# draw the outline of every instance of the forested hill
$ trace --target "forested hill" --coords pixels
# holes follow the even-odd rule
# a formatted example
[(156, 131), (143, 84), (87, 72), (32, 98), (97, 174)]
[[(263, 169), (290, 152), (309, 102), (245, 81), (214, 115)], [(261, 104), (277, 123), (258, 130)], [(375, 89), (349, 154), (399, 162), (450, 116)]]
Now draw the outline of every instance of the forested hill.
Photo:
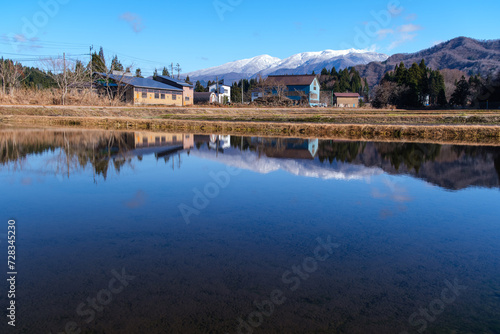
[(468, 74), (481, 74), (484, 78), (500, 69), (500, 39), (496, 40), (482, 41), (464, 37), (459, 37), (449, 41), (439, 44), (431, 48), (414, 53), (408, 54), (396, 54), (390, 57), (385, 62), (372, 62), (366, 65), (358, 65), (356, 67), (362, 77), (366, 77), (370, 86), (372, 87), (377, 84), (387, 71), (391, 71), (402, 62), (408, 67), (415, 63), (419, 63), (423, 58), (429, 67), (436, 70), (441, 69), (455, 69), (460, 70)]

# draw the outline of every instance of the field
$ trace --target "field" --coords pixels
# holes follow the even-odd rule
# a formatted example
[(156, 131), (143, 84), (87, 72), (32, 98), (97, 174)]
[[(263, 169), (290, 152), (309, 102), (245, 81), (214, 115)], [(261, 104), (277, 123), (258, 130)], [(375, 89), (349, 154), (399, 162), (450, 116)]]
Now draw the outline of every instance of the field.
[(396, 110), (305, 108), (251, 108), (229, 107), (221, 108), (199, 107), (176, 108), (164, 107), (105, 107), (83, 106), (0, 106), (0, 123), (21, 126), (73, 126), (96, 128), (162, 131), (169, 130), (202, 133), (225, 133), (253, 135), (276, 135), (327, 138), (364, 139), (370, 140), (379, 139), (410, 140), (415, 141), (424, 140), (481, 143), (500, 143), (500, 111), (482, 110)]

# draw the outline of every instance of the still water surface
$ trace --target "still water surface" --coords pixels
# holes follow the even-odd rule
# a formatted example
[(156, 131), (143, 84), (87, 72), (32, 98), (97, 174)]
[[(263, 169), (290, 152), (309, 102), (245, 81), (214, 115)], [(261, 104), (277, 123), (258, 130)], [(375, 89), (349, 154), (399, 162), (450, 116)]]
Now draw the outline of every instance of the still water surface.
[[(1, 263), (6, 263), (7, 219), (16, 219), (17, 308), (15, 329), (8, 326), (4, 310), (0, 333), (244, 333), (500, 333), (500, 147), (378, 142), (349, 142), (334, 140), (270, 138), (165, 133), (68, 130), (24, 130), (0, 129)], [(7, 304), (6, 292), (0, 298), (3, 311)]]

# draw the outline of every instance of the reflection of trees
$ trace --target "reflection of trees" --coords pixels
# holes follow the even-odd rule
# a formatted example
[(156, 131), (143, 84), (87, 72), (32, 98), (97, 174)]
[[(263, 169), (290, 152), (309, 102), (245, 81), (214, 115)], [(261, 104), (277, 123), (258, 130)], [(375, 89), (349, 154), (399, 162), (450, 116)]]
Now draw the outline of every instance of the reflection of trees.
[(476, 159), (480, 158), (484, 161), (494, 161), (494, 167), (500, 181), (500, 151), (497, 147), (479, 146), (454, 146), (453, 151), (459, 156), (465, 156)]
[(351, 163), (357, 158), (358, 154), (362, 153), (366, 147), (366, 143), (356, 142), (341, 142), (330, 140), (326, 141), (320, 141), (318, 145), (319, 146), (318, 153), (319, 159), (322, 163), (327, 160), (331, 163), (335, 162), (333, 161), (347, 162)]
[(21, 131), (5, 131), (0, 133), (0, 163), (10, 168), (22, 169), (28, 155), (39, 155), (50, 151), (56, 154), (46, 162), (56, 174), (69, 175), (73, 172), (83, 169), (90, 164), (93, 169), (95, 175), (100, 175), (106, 178), (110, 167), (110, 160), (116, 172), (120, 173), (122, 166), (132, 161), (126, 154), (129, 149), (133, 147), (133, 135), (128, 133), (96, 131), (52, 131), (25, 130)]
[(403, 163), (406, 166), (408, 170), (414, 170), (418, 173), (423, 163), (436, 160), (440, 153), (441, 145), (433, 144), (405, 143), (380, 143), (376, 145), (383, 159), (388, 159), (397, 171)]

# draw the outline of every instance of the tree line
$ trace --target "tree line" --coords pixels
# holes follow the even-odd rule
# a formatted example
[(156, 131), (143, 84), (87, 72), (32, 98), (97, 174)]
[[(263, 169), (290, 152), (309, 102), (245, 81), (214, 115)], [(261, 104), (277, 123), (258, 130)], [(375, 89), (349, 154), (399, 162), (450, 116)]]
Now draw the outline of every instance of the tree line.
[(372, 105), (377, 108), (381, 108), (389, 106), (395, 106), (398, 108), (405, 108), (416, 109), (426, 107), (435, 108), (458, 107), (468, 107), (483, 108), (488, 107), (488, 101), (500, 101), (500, 72), (495, 76), (490, 76), (487, 78), (482, 78), (480, 74), (472, 75), (467, 80), (465, 75), (454, 83), (454, 90), (449, 100), (447, 101), (445, 81), (441, 71), (432, 69), (426, 66), (424, 58), (419, 64), (413, 63), (408, 69), (403, 62), (395, 66), (394, 71), (387, 72), (373, 91)]

